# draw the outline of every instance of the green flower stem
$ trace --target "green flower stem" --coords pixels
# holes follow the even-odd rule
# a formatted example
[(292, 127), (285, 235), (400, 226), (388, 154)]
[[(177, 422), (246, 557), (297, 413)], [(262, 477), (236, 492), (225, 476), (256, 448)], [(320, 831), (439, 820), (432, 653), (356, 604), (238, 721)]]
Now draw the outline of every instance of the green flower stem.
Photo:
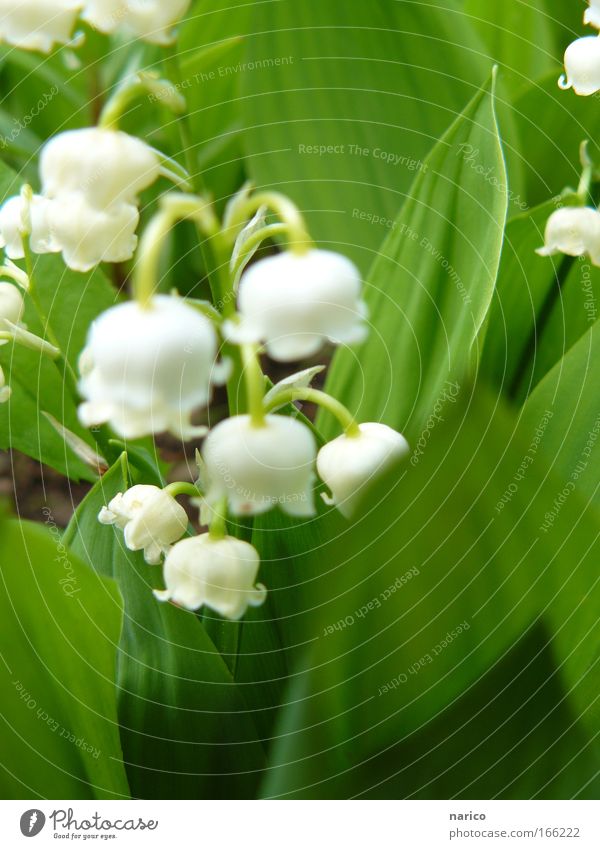
[(175, 498), (179, 495), (187, 495), (196, 498), (201, 497), (202, 494), (196, 485), (188, 482), (178, 481), (167, 485), (163, 491)]
[(250, 220), (260, 207), (266, 207), (276, 214), (284, 225), (288, 234), (290, 249), (296, 253), (303, 254), (313, 247), (313, 243), (308, 233), (304, 219), (298, 208), (285, 195), (275, 192), (266, 191), (257, 193), (239, 204), (229, 222), (229, 239), (246, 221)]
[(269, 404), (264, 408), (266, 413), (284, 403), (292, 403), (299, 400), (316, 404), (328, 410), (338, 420), (347, 436), (355, 438), (361, 435), (358, 424), (347, 408), (336, 399), (323, 391), (306, 387), (308, 388), (295, 388), (277, 394)]
[(265, 382), (258, 355), (258, 348), (254, 345), (240, 345), (247, 397), (247, 406), (252, 426), (257, 427), (264, 427), (265, 410), (263, 402), (264, 398)]

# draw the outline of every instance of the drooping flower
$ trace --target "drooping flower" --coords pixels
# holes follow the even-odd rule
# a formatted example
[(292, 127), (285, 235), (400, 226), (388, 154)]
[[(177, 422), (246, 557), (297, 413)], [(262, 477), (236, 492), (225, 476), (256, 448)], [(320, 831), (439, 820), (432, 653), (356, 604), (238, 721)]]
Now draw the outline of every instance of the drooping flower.
[(56, 44), (66, 44), (70, 39), (79, 10), (83, 4), (83, 0), (3, 0), (0, 4), (0, 41), (21, 48), (49, 53)]
[(138, 195), (158, 178), (160, 171), (160, 164), (157, 154), (141, 140), (118, 130), (91, 127), (63, 132), (53, 137), (43, 148), (40, 159), (40, 174), (44, 196), (51, 199), (78, 192), (84, 196), (90, 206), (104, 210), (113, 209), (114, 205), (124, 203), (137, 204)]
[(169, 601), (193, 611), (205, 605), (228, 619), (237, 620), (243, 616), (248, 606), (260, 606), (266, 598), (266, 589), (262, 584), (255, 585), (260, 562), (258, 552), (248, 543), (228, 536), (220, 539), (214, 539), (207, 533), (178, 542), (167, 555), (164, 566), (165, 591), (155, 591), (155, 596), (162, 601)]
[(588, 0), (589, 5), (584, 14), (584, 23), (589, 24), (600, 30), (600, 0)]
[(317, 462), (317, 470), (321, 478), (331, 490), (331, 497), (326, 497), (327, 503), (336, 506), (344, 516), (350, 518), (354, 513), (366, 484), (408, 453), (409, 447), (405, 437), (385, 424), (368, 422), (359, 425), (360, 435), (354, 436), (342, 435), (323, 446), (318, 453)]
[(66, 265), (71, 269), (82, 272), (88, 271), (103, 261), (112, 262), (123, 262), (132, 257), (137, 244), (136, 230), (139, 222), (139, 214), (136, 206), (128, 203), (120, 203), (107, 210), (99, 209), (90, 205), (82, 193), (75, 192), (71, 194), (62, 195), (49, 203), (47, 219), (49, 223), (52, 237), (52, 245), (60, 248)]
[(130, 0), (87, 0), (82, 17), (95, 28), (104, 33), (113, 33), (120, 28), (127, 30), (133, 35), (147, 42), (166, 46), (174, 41), (173, 28), (189, 8), (190, 0)]
[(188, 523), (187, 514), (181, 505), (168, 493), (158, 487), (150, 485), (136, 485), (124, 492), (118, 494), (100, 512), (98, 518), (102, 524), (115, 525), (124, 531), (125, 544), (132, 551), (143, 550), (145, 559), (149, 564), (158, 564), (164, 554), (168, 552), (173, 544), (185, 534)]
[(209, 320), (179, 298), (159, 294), (145, 307), (133, 301), (110, 308), (93, 323), (80, 362), (81, 377), (80, 390), (86, 401), (79, 407), (79, 416), (85, 427), (109, 422), (122, 437), (131, 438), (168, 431), (184, 440), (205, 433), (205, 428), (192, 427), (191, 418), (193, 411), (208, 404), (213, 384), (221, 382), (226, 376), (225, 364), (216, 364), (217, 340), (215, 331)]
[(576, 40), (569, 45), (565, 52), (564, 61), (566, 74), (559, 79), (559, 86), (563, 89), (573, 88), (576, 94), (583, 96), (590, 96), (600, 90), (600, 36), (586, 36)]
[(547, 222), (545, 230), (545, 245), (536, 252), (542, 256), (549, 256), (559, 252), (572, 256), (589, 255), (593, 264), (600, 266), (600, 211), (587, 207), (564, 207), (553, 212)]
[(361, 281), (359, 272), (350, 260), (334, 252), (314, 249), (302, 254), (286, 252), (261, 260), (250, 267), (243, 275), (240, 282), (238, 304), (240, 323), (227, 322), (225, 332), (233, 342), (265, 342), (267, 351), (272, 358), (279, 361), (293, 361), (315, 354), (327, 339), (335, 344), (360, 342), (365, 338), (367, 331), (365, 323), (366, 307), (361, 298)]
[(212, 504), (227, 497), (231, 512), (237, 515), (256, 515), (267, 511), (277, 505), (286, 513), (293, 516), (314, 516), (313, 482), (316, 445), (312, 433), (303, 423), (285, 416), (267, 415), (262, 426), (255, 426), (248, 415), (238, 415), (220, 422), (208, 435), (202, 449), (204, 467), (202, 472), (207, 502)]
[[(6, 256), (12, 259), (22, 259), (24, 255), (23, 239), (30, 238), (30, 249), (35, 253), (40, 254), (54, 252), (59, 249), (52, 237), (49, 216), (49, 201), (42, 196), (33, 195), (29, 201), (21, 195), (10, 197), (0, 208), (0, 247), (4, 248)], [(29, 238), (27, 233), (30, 227), (31, 232)]]

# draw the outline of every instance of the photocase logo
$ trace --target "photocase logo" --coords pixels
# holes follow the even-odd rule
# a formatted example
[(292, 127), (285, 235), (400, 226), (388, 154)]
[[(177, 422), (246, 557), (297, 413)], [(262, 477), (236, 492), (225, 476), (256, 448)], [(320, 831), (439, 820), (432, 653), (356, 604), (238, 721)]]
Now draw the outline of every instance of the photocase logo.
[(31, 809), (22, 814), (20, 821), (20, 826), (22, 834), (27, 837), (32, 837), (38, 835), (44, 827), (46, 819), (44, 813), (38, 809)]

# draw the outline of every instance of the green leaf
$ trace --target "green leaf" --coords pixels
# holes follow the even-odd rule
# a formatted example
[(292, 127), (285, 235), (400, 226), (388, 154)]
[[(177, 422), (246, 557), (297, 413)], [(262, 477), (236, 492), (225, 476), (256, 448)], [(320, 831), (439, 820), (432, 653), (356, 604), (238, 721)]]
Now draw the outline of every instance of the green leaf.
[(517, 149), (520, 162), (523, 167), (526, 186), (526, 200), (531, 206), (543, 203), (568, 187), (577, 188), (581, 171), (579, 152), (581, 142), (587, 139), (590, 144), (589, 152), (595, 162), (600, 161), (600, 118), (599, 109), (591, 108), (588, 98), (579, 97), (572, 91), (561, 91), (556, 83), (563, 70), (558, 53), (554, 71), (533, 83), (515, 100), (512, 115), (516, 125), (517, 141), (509, 137), (508, 141)]
[(115, 648), (121, 628), (122, 601), (114, 583), (98, 577), (63, 545), (50, 510), (46, 511), (46, 527), (5, 520), (0, 537), (0, 562), (2, 577), (0, 588), (0, 610), (2, 698), (3, 746), (0, 786), (3, 798), (128, 798), (129, 791), (122, 760), (118, 730), (115, 682)]
[(273, 187), (289, 195), (306, 214), (310, 232), (320, 245), (348, 254), (364, 272), (368, 269), (416, 174), (422, 169), (425, 156), (482, 83), (491, 66), (482, 60), (479, 40), (453, 1), (440, 7), (418, 3), (327, 3), (311, 0), (299, 3), (286, 0), (253, 6), (253, 35), (249, 38), (243, 77), (244, 143), (250, 174), (259, 187)]
[(251, 711), (247, 709), (241, 692), (196, 615), (157, 601), (152, 594), (152, 588), (162, 588), (161, 568), (146, 565), (141, 554), (135, 554), (125, 549), (122, 532), (98, 524), (97, 517), (100, 508), (126, 487), (124, 457), (99, 480), (77, 511), (66, 533), (66, 539), (75, 551), (101, 573), (113, 575), (124, 598), (125, 620), (119, 648), (118, 678), (119, 692), (119, 713), (125, 762), (133, 795), (145, 798), (248, 798), (254, 796), (264, 761), (264, 751), (256, 732)]
[[(367, 279), (366, 298), (370, 315), (371, 332), (366, 342), (355, 351), (338, 350), (325, 387), (362, 420), (383, 421), (408, 433), (409, 440), (418, 438), (433, 408), (447, 396), (451, 384), (461, 378), (485, 319), (493, 295), (502, 242), (507, 203), (506, 175), (494, 112), (493, 85), (481, 90), (426, 159), (426, 171), (418, 176), (408, 198)], [(327, 437), (333, 433), (331, 420), (319, 417), (319, 426)]]
[[(279, 720), (263, 795), (347, 798), (354, 795), (489, 798), (488, 794), (522, 798), (538, 793), (555, 795), (598, 792), (598, 781), (584, 791), (597, 772), (596, 754), (576, 706), (557, 682), (557, 670), (548, 646), (549, 613), (557, 581), (578, 563), (585, 586), (596, 581), (592, 546), (600, 526), (597, 515), (576, 496), (565, 506), (552, 539), (540, 530), (557, 481), (548, 474), (545, 455), (535, 449), (536, 429), (531, 425), (515, 437), (515, 422), (502, 405), (479, 389), (444, 412), (445, 423), (437, 423), (422, 454), (414, 451), (408, 464), (374, 485), (358, 521), (304, 556), (320, 563), (321, 573), (312, 608), (296, 611), (312, 625), (302, 661), (294, 666)], [(565, 596), (565, 603), (575, 604), (579, 597)], [(562, 732), (572, 726), (573, 737)]]

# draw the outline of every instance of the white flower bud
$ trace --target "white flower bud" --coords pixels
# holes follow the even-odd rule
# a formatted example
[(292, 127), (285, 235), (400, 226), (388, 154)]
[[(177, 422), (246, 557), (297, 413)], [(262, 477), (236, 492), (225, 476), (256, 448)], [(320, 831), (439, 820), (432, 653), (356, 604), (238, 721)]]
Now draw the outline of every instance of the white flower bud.
[(577, 39), (568, 46), (564, 58), (566, 77), (562, 76), (559, 80), (559, 86), (563, 89), (573, 88), (576, 94), (583, 96), (589, 96), (600, 90), (600, 36), (587, 36)]
[(125, 544), (132, 551), (143, 550), (145, 559), (149, 564), (156, 564), (160, 562), (162, 555), (168, 552), (172, 544), (181, 538), (186, 532), (188, 520), (185, 510), (171, 495), (156, 486), (146, 485), (136, 485), (125, 492), (117, 494), (99, 513), (98, 518), (101, 523), (115, 525), (124, 531)]
[(600, 213), (595, 209), (587, 207), (564, 207), (553, 212), (547, 222), (545, 230), (545, 245), (536, 252), (542, 256), (549, 256), (559, 252), (572, 256), (589, 255), (594, 265), (600, 265)]
[(584, 15), (584, 23), (589, 24), (600, 30), (600, 0), (589, 0), (589, 6)]
[(62, 195), (49, 203), (48, 218), (52, 235), (52, 244), (62, 250), (64, 260), (67, 266), (76, 271), (85, 272), (102, 262), (122, 262), (132, 258), (137, 244), (137, 237), (135, 232), (139, 222), (139, 214), (136, 206), (125, 203), (115, 204), (107, 211), (90, 206), (83, 194), (75, 192), (71, 194)]
[(266, 598), (266, 589), (261, 584), (254, 586), (260, 563), (258, 553), (249, 543), (230, 537), (214, 540), (208, 533), (178, 542), (167, 555), (164, 566), (165, 591), (155, 591), (155, 595), (159, 600), (172, 602), (193, 611), (205, 605), (228, 619), (237, 620), (243, 616), (248, 606), (260, 606)]
[(331, 498), (325, 498), (327, 503), (335, 505), (343, 515), (349, 518), (354, 513), (364, 487), (375, 475), (379, 474), (408, 453), (409, 449), (407, 441), (400, 433), (381, 423), (364, 423), (359, 425), (360, 435), (355, 436), (341, 435), (321, 448), (317, 458), (317, 469), (321, 478), (331, 490)]
[(360, 342), (365, 338), (367, 330), (364, 320), (367, 306), (360, 300), (361, 282), (359, 272), (351, 261), (335, 252), (313, 249), (304, 254), (286, 252), (261, 260), (250, 267), (243, 275), (240, 282), (238, 306), (241, 319), (239, 324), (228, 322), (224, 330), (232, 341), (246, 342), (263, 341), (270, 356), (277, 361), (291, 361), (314, 355), (327, 339), (335, 344)]
[(50, 52), (56, 43), (63, 44), (69, 41), (82, 2), (78, 0), (0, 0), (0, 41), (8, 43), (20, 48)]
[(81, 192), (91, 206), (102, 210), (123, 202), (136, 204), (139, 193), (152, 184), (160, 175), (160, 164), (158, 156), (149, 146), (139, 139), (120, 131), (93, 127), (63, 132), (51, 139), (43, 148), (40, 160), (40, 171), (43, 193), (48, 199), (75, 192)]
[(0, 284), (0, 328), (6, 320), (15, 325), (19, 324), (22, 318), (24, 310), (24, 300), (22, 294), (16, 286), (3, 280)]
[(277, 505), (286, 513), (293, 516), (311, 516), (315, 513), (313, 490), (316, 445), (312, 433), (303, 423), (285, 416), (267, 415), (263, 426), (255, 426), (247, 414), (226, 419), (212, 429), (205, 441), (202, 450), (204, 465), (202, 477), (208, 503), (213, 504), (226, 497), (232, 512), (238, 515), (254, 515), (265, 512)]
[(80, 391), (87, 402), (79, 407), (79, 416), (85, 427), (108, 422), (124, 438), (135, 438), (167, 430), (186, 440), (206, 431), (191, 426), (192, 411), (209, 403), (212, 383), (221, 382), (225, 376), (224, 366), (216, 364), (217, 339), (215, 331), (209, 320), (182, 300), (175, 297), (157, 295), (146, 308), (134, 301), (115, 306), (103, 313), (92, 325), (80, 363), (81, 374)]
[(24, 255), (23, 239), (27, 237), (28, 226), (31, 226), (30, 243), (32, 252), (40, 254), (58, 251), (58, 248), (52, 239), (48, 215), (49, 211), (49, 201), (45, 198), (34, 194), (29, 202), (21, 195), (10, 197), (0, 208), (0, 247), (4, 248), (6, 256), (12, 259), (22, 259)]
[(139, 38), (150, 43), (165, 45), (172, 43), (173, 39), (172, 29), (189, 8), (190, 0), (131, 0), (87, 0), (82, 17), (92, 26), (104, 33), (113, 33), (121, 26)]

